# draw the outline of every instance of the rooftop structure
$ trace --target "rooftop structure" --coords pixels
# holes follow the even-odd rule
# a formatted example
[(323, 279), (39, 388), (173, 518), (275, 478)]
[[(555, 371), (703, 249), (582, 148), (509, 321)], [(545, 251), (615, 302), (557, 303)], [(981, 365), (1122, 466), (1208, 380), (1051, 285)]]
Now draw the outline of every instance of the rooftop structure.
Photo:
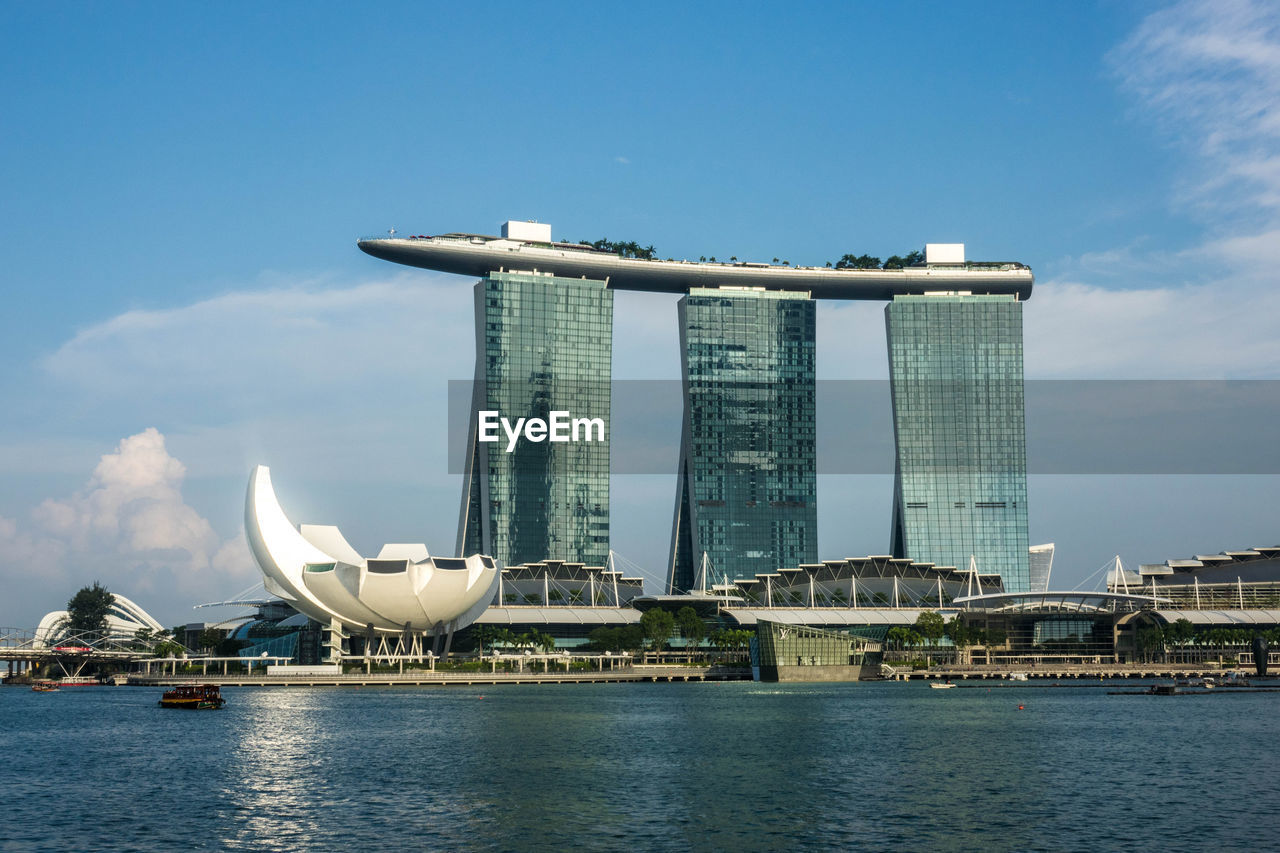
[(503, 226), (503, 237), (455, 232), (438, 236), (368, 237), (358, 240), (359, 249), (380, 259), (416, 267), (478, 277), (494, 272), (533, 272), (567, 278), (584, 278), (606, 281), (610, 288), (654, 292), (683, 293), (694, 287), (735, 286), (810, 292), (814, 299), (887, 300), (897, 295), (953, 292), (1014, 295), (1023, 300), (1030, 297), (1035, 279), (1030, 268), (1018, 262), (974, 262), (964, 260), (963, 244), (930, 244), (924, 264), (898, 269), (840, 269), (741, 262), (721, 263), (629, 258), (581, 244), (551, 241), (549, 224), (510, 221)]

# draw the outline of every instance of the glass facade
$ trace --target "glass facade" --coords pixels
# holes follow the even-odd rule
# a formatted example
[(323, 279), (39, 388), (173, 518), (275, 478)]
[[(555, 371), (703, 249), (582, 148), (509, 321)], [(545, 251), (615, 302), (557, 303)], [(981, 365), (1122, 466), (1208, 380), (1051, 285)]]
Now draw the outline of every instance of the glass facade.
[(980, 572), (1000, 574), (1006, 591), (1021, 592), (1030, 589), (1023, 374), (1022, 304), (1012, 296), (968, 295), (898, 296), (885, 308), (896, 450), (892, 540), (893, 556), (967, 569), (972, 555)]
[[(605, 566), (609, 548), (609, 433), (613, 295), (604, 282), (529, 274), (493, 273), (475, 284), (477, 358), (467, 464), (465, 469), (458, 543), (459, 554), (484, 553), (509, 566), (551, 559)], [(507, 438), (500, 428), (498, 442), (478, 441), (477, 412), (494, 411), (514, 424), (518, 418), (549, 418), (552, 411), (567, 411), (570, 418), (601, 418), (605, 426), (603, 439), (557, 442), (520, 439), (512, 452), (506, 452)]]
[[(668, 576), (669, 591), (685, 591), (786, 566), (817, 562), (814, 369), (815, 307), (807, 293), (694, 288), (678, 304), (683, 375), (684, 409), (677, 493)], [(701, 572), (704, 551), (709, 561), (709, 577)]]
[(1043, 592), (1048, 590), (1055, 548), (1053, 543), (1042, 545), (1030, 547), (1030, 592)]

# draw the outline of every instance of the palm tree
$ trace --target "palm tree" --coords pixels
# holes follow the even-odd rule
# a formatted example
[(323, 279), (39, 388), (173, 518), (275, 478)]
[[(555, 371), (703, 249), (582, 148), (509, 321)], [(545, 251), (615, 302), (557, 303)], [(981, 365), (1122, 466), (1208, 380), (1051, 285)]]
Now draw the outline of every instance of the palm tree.
[(500, 629), (496, 626), (489, 624), (481, 624), (474, 627), (472, 633), (477, 643), (479, 654), (483, 658), (485, 643), (491, 643), (497, 639)]

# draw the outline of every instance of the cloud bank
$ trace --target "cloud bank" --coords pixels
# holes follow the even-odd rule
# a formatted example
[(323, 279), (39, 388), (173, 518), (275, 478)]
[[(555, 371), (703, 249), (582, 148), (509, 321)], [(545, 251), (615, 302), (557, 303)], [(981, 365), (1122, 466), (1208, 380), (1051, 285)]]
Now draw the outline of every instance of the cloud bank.
[(164, 436), (153, 427), (121, 440), (114, 451), (103, 456), (85, 486), (66, 498), (45, 500), (31, 510), (27, 522), (0, 518), (0, 582), (26, 604), (24, 612), (38, 614), (59, 607), (78, 586), (94, 579), (141, 602), (167, 600), (171, 595), (198, 596), (223, 590), (227, 581), (242, 586), (257, 574), (242, 533), (223, 540), (206, 519), (185, 502), (181, 491), (186, 467), (167, 452)]

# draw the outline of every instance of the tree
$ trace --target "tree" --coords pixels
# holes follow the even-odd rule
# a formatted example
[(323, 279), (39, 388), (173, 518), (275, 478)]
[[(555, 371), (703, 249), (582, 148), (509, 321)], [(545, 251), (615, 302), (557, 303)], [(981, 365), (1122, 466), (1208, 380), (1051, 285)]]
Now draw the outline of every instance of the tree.
[(211, 628), (206, 628), (199, 633), (198, 644), (201, 649), (208, 650), (213, 649), (220, 641), (222, 637), (222, 632)]
[(874, 269), (879, 268), (881, 262), (880, 258), (864, 254), (857, 256), (848, 253), (844, 255), (835, 263), (835, 268), (840, 269)]
[(173, 632), (168, 629), (162, 629), (151, 635), (154, 642), (152, 649), (153, 656), (157, 658), (177, 657), (186, 651), (185, 647), (173, 639)]
[(1195, 633), (1194, 625), (1188, 620), (1184, 618), (1180, 618), (1166, 628), (1166, 636), (1171, 645), (1178, 647), (1184, 647), (1190, 643), (1194, 637)]
[(485, 644), (490, 643), (497, 639), (500, 630), (497, 626), (490, 624), (480, 624), (473, 627), (471, 633), (477, 644), (478, 651), (480, 656), (484, 656), (484, 648)]
[(918, 617), (915, 625), (920, 635), (929, 641), (930, 646), (936, 645), (937, 641), (944, 635), (945, 627), (944, 617), (936, 611), (922, 611)]
[(655, 608), (645, 612), (641, 618), (640, 624), (644, 636), (652, 645), (653, 651), (660, 651), (672, 635), (675, 625), (675, 619), (670, 612), (660, 608)]
[(81, 635), (86, 642), (96, 642), (105, 638), (108, 631), (108, 615), (115, 602), (115, 596), (95, 581), (92, 587), (83, 587), (67, 603), (68, 618), (67, 627), (71, 633)]
[(611, 241), (605, 238), (591, 242), (584, 243), (600, 251), (612, 252), (626, 258), (636, 258), (650, 260), (656, 258), (656, 249), (652, 244), (644, 248), (634, 241)]
[(682, 636), (686, 642), (686, 649), (691, 652), (700, 645), (706, 634), (706, 626), (703, 620), (692, 607), (684, 606), (676, 615), (676, 620)]

